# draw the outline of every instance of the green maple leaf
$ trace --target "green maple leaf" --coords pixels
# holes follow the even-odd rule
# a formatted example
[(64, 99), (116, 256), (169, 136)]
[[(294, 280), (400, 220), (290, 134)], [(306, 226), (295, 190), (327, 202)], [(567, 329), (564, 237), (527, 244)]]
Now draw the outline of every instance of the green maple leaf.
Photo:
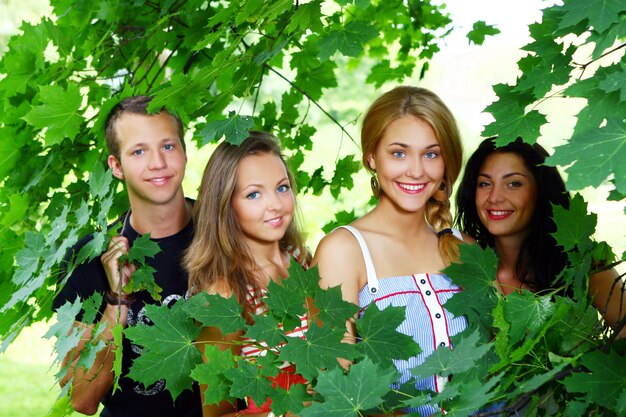
[(284, 288), (292, 291), (292, 297), (297, 297), (303, 300), (306, 297), (313, 297), (320, 290), (319, 285), (319, 275), (317, 266), (306, 269), (296, 261), (292, 260), (289, 267), (289, 278), (281, 281)]
[(493, 387), (497, 387), (503, 376), (503, 373), (492, 377), (486, 381), (480, 381), (477, 379), (465, 380), (461, 381), (460, 378), (453, 379), (439, 395), (433, 398), (433, 403), (437, 403), (439, 397), (446, 397), (452, 393), (456, 394), (453, 399), (446, 401), (441, 401), (441, 406), (446, 412), (446, 416), (457, 417), (466, 417), (471, 415), (494, 399), (497, 395), (497, 391), (492, 391)]
[[(588, 399), (595, 403), (610, 409), (617, 406), (617, 398), (623, 399), (626, 388), (626, 368), (624, 364), (624, 357), (612, 350), (607, 354), (596, 350), (582, 356), (581, 363), (590, 371), (587, 373), (577, 373), (568, 377), (563, 380), (564, 385), (569, 392), (586, 394)], [(623, 402), (619, 407), (624, 408)]]
[(80, 249), (73, 262), (73, 265), (78, 265), (82, 263), (88, 259), (92, 260), (104, 252), (108, 241), (107, 237), (108, 235), (106, 230), (101, 230), (94, 233), (92, 239)]
[(585, 411), (589, 408), (590, 403), (586, 401), (572, 400), (571, 401), (567, 401), (566, 406), (563, 413), (564, 416), (573, 417), (583, 417)]
[(616, 400), (616, 405), (615, 410), (618, 415), (622, 415), (626, 414), (626, 389), (624, 389), (618, 396)]
[(580, 22), (588, 19), (589, 23), (597, 32), (602, 33), (612, 24), (618, 22), (620, 14), (624, 11), (623, 3), (619, 0), (602, 0), (591, 2), (584, 0), (571, 0), (562, 5), (562, 10), (565, 12), (558, 29), (566, 28), (577, 25)]
[(318, 32), (324, 28), (321, 20), (322, 16), (321, 7), (321, 0), (315, 0), (304, 4), (299, 4), (295, 12), (291, 16), (285, 30), (286, 33), (297, 33), (301, 31), (311, 30)]
[(246, 330), (246, 337), (256, 340), (261, 340), (266, 342), (268, 346), (276, 346), (285, 341), (286, 336), (279, 323), (275, 318), (269, 315), (259, 315), (254, 317), (254, 324)]
[(402, 80), (407, 74), (404, 66), (399, 66), (392, 69), (390, 60), (385, 59), (373, 66), (366, 80), (366, 83), (372, 84), (377, 88), (381, 88), (386, 83), (392, 80)]
[[(286, 330), (290, 330), (300, 325), (300, 316), (306, 315), (305, 296), (302, 288), (292, 285), (296, 278), (291, 276), (288, 278), (280, 281), (280, 284), (270, 280), (267, 290), (267, 295), (264, 300), (271, 313), (278, 321), (284, 325)], [(302, 269), (298, 264), (296, 268)]]
[(342, 369), (337, 369), (321, 372), (315, 387), (316, 392), (324, 397), (324, 403), (313, 402), (311, 406), (305, 408), (301, 413), (302, 417), (353, 417), (359, 415), (359, 411), (373, 408), (382, 402), (382, 397), (390, 390), (389, 385), (396, 376), (395, 368), (381, 369), (367, 358), (364, 360), (351, 366), (347, 374), (343, 373)]
[[(112, 368), (115, 376), (114, 380), (113, 389), (113, 393), (121, 389), (119, 383), (119, 379), (122, 374), (122, 369), (123, 349), (119, 348), (115, 350), (114, 360)], [(117, 323), (112, 330), (113, 342), (116, 346), (121, 347), (123, 343), (123, 328), (121, 323)]]
[(128, 251), (127, 260), (130, 263), (136, 263), (145, 264), (147, 258), (153, 258), (157, 253), (161, 252), (159, 245), (155, 240), (151, 240), (150, 233), (148, 233), (138, 237), (138, 238), (134, 240), (132, 245)]
[(343, 300), (340, 286), (328, 288), (326, 291), (319, 291), (316, 295), (314, 301), (315, 307), (319, 310), (318, 315), (320, 321), (326, 325), (333, 326), (339, 328), (346, 325), (346, 320), (356, 315), (359, 309), (357, 305)]
[(59, 237), (68, 227), (67, 218), (69, 211), (69, 206), (67, 205), (63, 207), (63, 208), (61, 213), (55, 218), (50, 226), (50, 228), (46, 235), (46, 239), (48, 244), (53, 244)]
[(496, 277), (497, 263), (497, 257), (491, 249), (482, 249), (477, 244), (465, 245), (459, 245), (460, 253), (460, 263), (453, 263), (442, 272), (451, 277), (454, 283), (462, 288), (461, 292), (454, 295), (445, 305), (446, 309), (456, 316), (466, 315), (472, 327), (482, 322), (491, 320), (491, 313), (497, 302), (496, 290), (493, 283)]
[(620, 94), (616, 91), (607, 94), (607, 93), (600, 88), (599, 84), (618, 69), (617, 65), (606, 67), (600, 67), (592, 77), (575, 82), (564, 91), (564, 95), (568, 97), (579, 97), (587, 100), (587, 105), (579, 112), (573, 136), (586, 133), (590, 129), (597, 128), (605, 124), (605, 120), (612, 118), (616, 118), (620, 120), (626, 112), (626, 102), (620, 101)]
[(353, 208), (350, 212), (343, 210), (335, 213), (335, 218), (323, 226), (322, 229), (325, 234), (329, 233), (336, 228), (342, 225), (349, 224), (358, 218)]
[(598, 87), (603, 91), (610, 93), (616, 91), (620, 92), (620, 101), (626, 101), (626, 65), (622, 63), (622, 64), (615, 68), (615, 71), (610, 73), (604, 79), (599, 82)]
[(566, 315), (570, 314), (572, 310), (570, 305), (566, 303), (554, 303), (555, 307), (554, 311), (549, 319), (542, 326), (535, 330), (535, 334), (530, 335), (526, 338), (521, 346), (511, 352), (508, 358), (496, 365), (492, 367), (492, 371), (496, 372), (511, 363), (522, 360), (532, 349), (540, 343), (543, 343), (547, 333), (555, 326), (559, 326)]
[[(611, 117), (606, 120), (606, 126), (591, 129), (574, 135), (569, 143), (556, 147), (554, 155), (545, 160), (547, 164), (567, 165), (574, 161), (574, 164), (566, 169), (568, 173), (567, 183), (568, 189), (581, 189), (587, 186), (598, 187), (612, 172), (615, 177), (614, 181), (618, 192), (626, 193), (626, 167), (623, 162), (626, 158), (626, 127), (621, 118)], [(579, 157), (585, 155), (584, 159)]]
[(305, 192), (311, 191), (312, 195), (320, 196), (328, 182), (324, 179), (323, 175), (324, 167), (318, 167), (311, 176), (310, 180), (309, 180), (304, 189), (304, 193)]
[(22, 219), (27, 211), (30, 201), (31, 203), (30, 197), (26, 194), (13, 194), (8, 197), (9, 207), (9, 212), (4, 213), (4, 217), (0, 219), (0, 224), (7, 226), (10, 226)]
[(38, 106), (33, 106), (31, 110), (23, 117), (28, 123), (39, 129), (47, 128), (45, 137), (46, 142), (49, 146), (60, 143), (63, 139), (67, 138), (74, 139), (78, 133), (81, 125), (83, 121), (83, 117), (78, 113), (81, 106), (82, 98), (78, 87), (73, 83), (69, 83), (66, 91), (60, 85), (44, 86), (40, 86), (39, 96), (42, 104)]
[(156, 284), (154, 277), (155, 269), (149, 265), (141, 265), (132, 275), (131, 281), (122, 288), (126, 292), (136, 292), (144, 290), (148, 291), (154, 300), (161, 300), (161, 294), (162, 288)]
[(191, 373), (191, 377), (200, 383), (208, 386), (204, 394), (204, 404), (217, 404), (229, 397), (228, 394), (231, 388), (230, 383), (223, 374), (226, 371), (233, 368), (235, 364), (234, 357), (231, 350), (228, 349), (223, 351), (211, 344), (205, 344), (205, 354), (206, 362), (195, 367)]
[(473, 43), (477, 45), (482, 45), (484, 41), (487, 36), (492, 36), (501, 33), (501, 31), (491, 25), (487, 25), (484, 21), (478, 21), (473, 24), (472, 30), (467, 34), (468, 40)]
[(25, 136), (17, 134), (13, 128), (9, 127), (0, 127), (0, 137), (5, 138), (11, 138), (11, 140), (0, 140), (0, 179), (4, 179), (6, 175), (10, 173), (15, 166), (15, 165), (19, 160), (21, 156), (21, 149), (25, 144)]
[[(334, 72), (337, 67), (335, 62), (329, 60), (323, 62), (317, 66), (305, 71), (299, 71), (297, 77), (296, 75), (295, 83), (299, 88), (307, 92), (308, 96), (309, 97), (314, 100), (318, 100), (322, 97), (324, 88), (331, 88), (337, 86), (337, 80)], [(299, 116), (295, 107), (292, 111), (295, 117)]]
[(535, 375), (528, 379), (522, 379), (516, 383), (517, 388), (513, 393), (509, 394), (511, 398), (515, 398), (522, 394), (530, 392), (539, 388), (543, 385), (547, 383), (552, 382), (555, 375), (562, 371), (566, 366), (570, 365), (570, 360), (561, 363), (554, 368), (544, 373)]
[(320, 48), (319, 58), (324, 62), (338, 51), (347, 56), (353, 57), (357, 57), (363, 53), (363, 45), (379, 35), (378, 31), (375, 27), (364, 21), (353, 21), (338, 30), (332, 31), (322, 37), (319, 44)]
[(476, 362), (481, 358), (492, 348), (493, 344), (480, 341), (478, 331), (474, 331), (456, 343), (454, 349), (446, 347), (438, 347), (432, 354), (427, 357), (423, 363), (411, 370), (412, 374), (420, 378), (425, 378), (434, 375), (447, 376), (464, 372), (474, 367)]
[(283, 415), (288, 411), (294, 414), (300, 415), (301, 411), (304, 407), (304, 403), (310, 401), (310, 396), (307, 392), (307, 387), (303, 384), (293, 384), (287, 391), (281, 387), (276, 387), (271, 395), (272, 401), (272, 410), (278, 415)]
[(361, 164), (355, 160), (355, 155), (349, 155), (338, 161), (337, 161), (334, 174), (330, 184), (330, 191), (334, 198), (337, 199), (342, 189), (342, 188), (351, 189), (353, 188), (354, 184), (352, 176), (360, 170)]
[(37, 271), (39, 269), (41, 256), (42, 254), (47, 252), (46, 242), (42, 234), (29, 231), (27, 231), (24, 236), (24, 247), (14, 256), (18, 266), (11, 280), (15, 285), (21, 285), (28, 282)]
[(89, 179), (89, 194), (95, 198), (103, 198), (109, 192), (111, 185), (113, 177), (110, 170), (104, 170), (102, 163), (99, 162), (95, 164), (94, 168), (90, 174)]
[[(82, 336), (82, 332), (77, 331), (74, 327), (75, 322), (83, 304), (78, 296), (74, 302), (68, 301), (57, 310), (57, 322), (49, 328), (44, 337), (48, 339), (52, 337), (58, 338), (55, 344), (56, 362), (61, 362), (68, 352), (77, 346)], [(102, 299), (100, 294), (100, 300)]]
[(227, 142), (236, 145), (240, 145), (249, 135), (249, 131), (254, 124), (254, 118), (250, 116), (240, 116), (231, 111), (226, 120), (220, 120), (207, 123), (205, 127), (200, 131), (199, 135), (202, 139), (202, 145), (213, 142), (225, 137)]
[(349, 360), (355, 359), (358, 355), (354, 345), (341, 342), (344, 336), (345, 329), (334, 330), (328, 327), (320, 327), (314, 323), (310, 323), (305, 340), (294, 337), (288, 338), (287, 344), (282, 348), (279, 355), (280, 359), (297, 364), (297, 370), (306, 380), (311, 380), (319, 373), (320, 369), (332, 369), (339, 366), (336, 358), (343, 358)]
[(532, 110), (526, 114), (524, 107), (519, 104), (512, 104), (512, 107), (493, 115), (497, 119), (483, 130), (483, 136), (499, 136), (499, 140), (507, 143), (514, 140), (518, 137), (522, 137), (528, 143), (534, 143), (539, 136), (541, 126), (548, 122), (545, 116), (536, 110)]
[(583, 198), (580, 194), (576, 194), (571, 200), (569, 210), (559, 206), (553, 206), (554, 220), (557, 228), (553, 235), (559, 245), (563, 246), (564, 250), (569, 251), (583, 242), (589, 241), (590, 237), (594, 234), (597, 221), (597, 215), (592, 213), (588, 214), (587, 209), (587, 205)]
[(372, 303), (366, 308), (362, 317), (356, 320), (357, 332), (359, 336), (359, 343), (356, 344), (356, 348), (374, 362), (382, 364), (384, 366), (390, 366), (393, 359), (406, 359), (418, 355), (421, 351), (419, 345), (414, 341), (412, 337), (396, 331), (406, 318), (405, 313), (405, 307), (397, 307), (389, 306), (381, 311), (376, 304)]
[(74, 211), (74, 214), (76, 218), (76, 228), (80, 228), (84, 226), (89, 222), (91, 214), (89, 208), (87, 201), (83, 200), (80, 205), (79, 208)]
[(506, 297), (504, 308), (504, 316), (511, 326), (509, 335), (511, 339), (511, 344), (515, 344), (524, 338), (534, 336), (534, 333), (541, 329), (554, 313), (556, 309), (556, 305), (551, 300), (549, 295), (543, 296), (538, 296), (525, 290), (523, 293), (514, 292)]
[(212, 326), (220, 328), (223, 334), (229, 334), (245, 328), (245, 322), (242, 316), (243, 311), (241, 306), (233, 295), (227, 299), (219, 295), (202, 292), (195, 295), (186, 302), (184, 307), (191, 317), (201, 322), (203, 326)]
[(239, 359), (237, 363), (237, 368), (225, 370), (224, 374), (232, 383), (230, 392), (230, 396), (234, 398), (242, 398), (251, 397), (255, 403), (259, 405), (264, 403), (273, 391), (272, 382), (264, 372), (262, 368), (250, 363), (243, 359)]
[(161, 379), (165, 379), (167, 388), (175, 400), (184, 389), (191, 389), (192, 381), (190, 375), (195, 366), (202, 363), (202, 355), (195, 345), (195, 341), (200, 333), (200, 329), (188, 315), (183, 307), (187, 303), (179, 301), (171, 307), (165, 306), (146, 305), (146, 314), (154, 325), (139, 325), (127, 328), (123, 333), (136, 344), (143, 346), (143, 354), (135, 360), (127, 376), (148, 386)]
[(588, 43), (596, 44), (594, 50), (591, 56), (594, 60), (599, 58), (606, 50), (616, 43), (617, 40), (623, 37), (626, 32), (626, 20), (621, 19), (619, 23), (612, 25), (609, 30), (602, 33), (595, 31), (591, 31), (588, 39)]

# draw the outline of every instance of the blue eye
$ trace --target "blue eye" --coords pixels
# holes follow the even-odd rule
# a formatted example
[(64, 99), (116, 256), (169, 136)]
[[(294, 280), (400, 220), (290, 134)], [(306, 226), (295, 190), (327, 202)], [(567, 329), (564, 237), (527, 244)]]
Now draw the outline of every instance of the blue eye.
[(289, 191), (290, 190), (290, 186), (288, 185), (280, 185), (279, 187), (278, 185), (277, 191), (280, 193), (284, 193)]
[(260, 192), (256, 191), (254, 192), (252, 192), (247, 195), (246, 194), (246, 199), (256, 199), (260, 197)]
[(164, 150), (173, 150), (175, 147), (175, 145), (173, 144), (165, 144), (163, 147)]
[(138, 156), (143, 154), (146, 152), (142, 149), (137, 149), (132, 152), (132, 155), (134, 155)]
[(402, 158), (406, 156), (406, 153), (403, 151), (396, 151), (392, 152), (393, 157), (401, 159)]
[(424, 158), (429, 159), (434, 159), (438, 157), (440, 155), (436, 152), (434, 151), (430, 151), (424, 154)]

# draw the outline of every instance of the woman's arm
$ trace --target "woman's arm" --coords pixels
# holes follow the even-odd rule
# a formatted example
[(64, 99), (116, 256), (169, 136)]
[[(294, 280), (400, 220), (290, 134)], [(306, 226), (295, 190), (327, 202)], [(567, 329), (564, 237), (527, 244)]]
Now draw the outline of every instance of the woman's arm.
[[(317, 266), (320, 277), (320, 287), (325, 288), (341, 286), (342, 296), (345, 301), (358, 305), (359, 301), (358, 296), (362, 286), (360, 275), (365, 276), (365, 267), (362, 255), (357, 242), (348, 231), (339, 229), (324, 237), (319, 244), (312, 262), (312, 266)], [(356, 343), (356, 330), (354, 318), (346, 321), (346, 334), (343, 341), (347, 343)], [(339, 359), (340, 364), (347, 369), (350, 364), (347, 360)]]
[[(593, 305), (597, 308), (608, 325), (614, 329), (618, 324), (626, 315), (626, 301), (625, 282), (614, 268), (609, 270), (602, 271), (592, 275), (589, 282), (589, 294), (592, 298)], [(616, 338), (626, 338), (626, 326), (624, 326)]]
[[(240, 354), (241, 344), (241, 332), (232, 333), (224, 336), (218, 327), (204, 327), (201, 332), (197, 340), (199, 348), (203, 356), (203, 361), (208, 362), (205, 353), (206, 344), (211, 344), (223, 351), (229, 349), (236, 355)], [(218, 404), (205, 405), (205, 393), (208, 387), (202, 384), (200, 388), (203, 411), (203, 417), (235, 416), (237, 413), (236, 405), (228, 401), (223, 401)]]

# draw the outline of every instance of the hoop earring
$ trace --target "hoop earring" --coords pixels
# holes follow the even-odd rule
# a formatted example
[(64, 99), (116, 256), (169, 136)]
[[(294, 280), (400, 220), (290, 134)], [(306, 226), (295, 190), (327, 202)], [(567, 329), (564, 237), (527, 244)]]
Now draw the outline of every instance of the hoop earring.
[(448, 186), (447, 180), (444, 180), (440, 185), (438, 190), (433, 194), (432, 198), (437, 201), (442, 202), (448, 200), (451, 194), (451, 187)]
[(379, 199), (382, 192), (376, 173), (374, 173), (371, 178), (371, 188), (374, 195), (376, 199)]

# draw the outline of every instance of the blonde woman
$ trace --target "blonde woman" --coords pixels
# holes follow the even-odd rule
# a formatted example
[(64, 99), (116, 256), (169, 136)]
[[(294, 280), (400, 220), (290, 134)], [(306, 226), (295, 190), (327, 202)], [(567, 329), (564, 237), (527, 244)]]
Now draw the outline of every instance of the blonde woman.
[[(313, 261), (318, 265), (323, 286), (341, 286), (344, 299), (359, 305), (364, 310), (374, 302), (380, 310), (390, 306), (406, 306), (406, 318), (397, 330), (413, 337), (423, 350), (421, 354), (408, 360), (394, 361), (401, 376), (395, 387), (412, 379), (410, 369), (418, 365), (439, 346), (451, 347), (450, 337), (466, 328), (465, 317), (453, 317), (444, 307), (445, 302), (460, 289), (441, 270), (458, 257), (458, 244), (468, 239), (452, 228), (449, 197), (462, 164), (462, 148), (456, 122), (450, 111), (437, 95), (423, 88), (400, 86), (384, 94), (373, 103), (364, 117), (361, 134), (363, 164), (372, 175), (372, 189), (379, 202), (374, 209), (348, 226), (336, 229), (321, 240)], [(446, 382), (442, 377), (431, 376), (415, 382), (417, 388), (439, 392)], [(429, 415), (439, 410), (431, 406), (424, 406), (405, 411)], [(357, 336), (353, 324), (349, 324), (349, 340), (354, 342)]]

